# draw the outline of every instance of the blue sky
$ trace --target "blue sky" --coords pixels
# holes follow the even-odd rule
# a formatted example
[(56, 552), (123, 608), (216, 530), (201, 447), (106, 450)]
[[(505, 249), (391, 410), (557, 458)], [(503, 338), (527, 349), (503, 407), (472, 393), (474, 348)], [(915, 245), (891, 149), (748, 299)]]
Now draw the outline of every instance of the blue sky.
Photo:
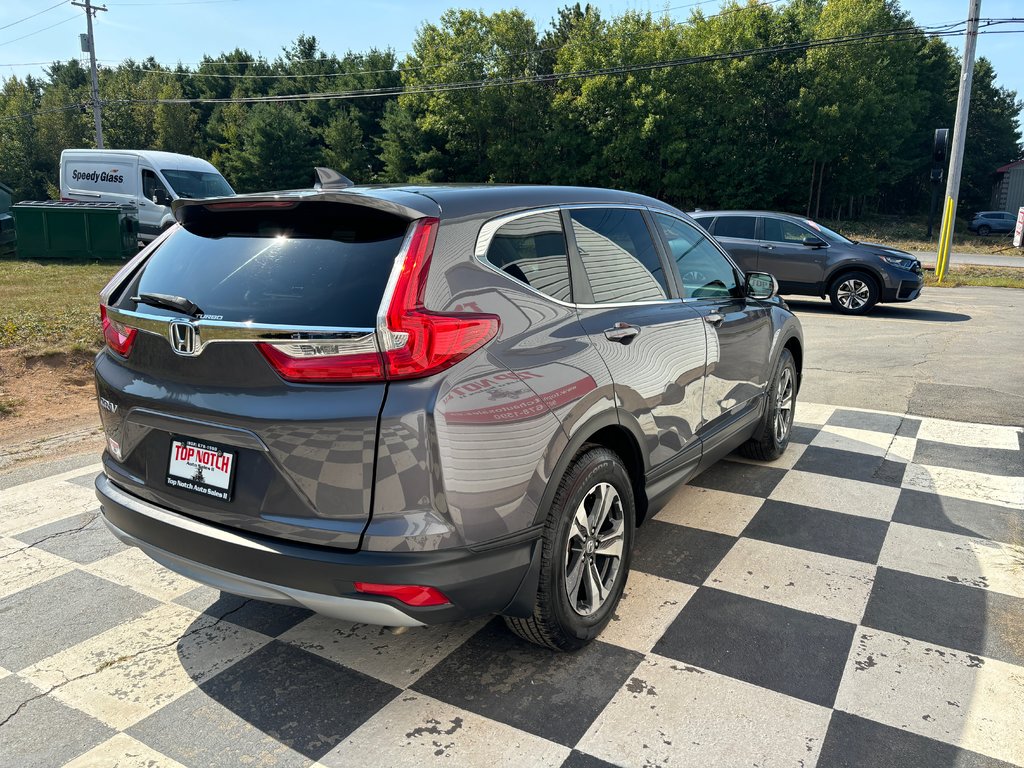
[[(401, 53), (409, 49), (420, 23), (436, 20), (448, 7), (475, 7), (489, 12), (510, 7), (521, 7), (543, 29), (566, 0), (559, 2), (537, 0), (469, 0), (463, 4), (448, 0), (191, 0), (110, 0), (108, 12), (98, 14), (96, 33), (98, 58), (112, 64), (129, 57), (140, 59), (151, 54), (164, 64), (197, 62), (203, 55), (240, 48), (272, 58), (301, 33), (316, 34), (325, 50), (337, 52), (390, 47)], [(85, 31), (84, 13), (68, 5), (44, 11), (59, 0), (4, 0), (0, 5), (0, 28), (41, 10), (39, 16), (0, 30), (0, 76), (40, 74), (46, 62), (80, 56), (78, 33)], [(977, 52), (993, 60), (1001, 86), (1012, 88), (1024, 98), (1024, 34), (981, 35)], [(631, 10), (669, 11), (672, 16), (683, 21), (690, 13), (689, 5), (698, 5), (707, 13), (715, 13), (721, 0), (659, 0), (598, 0), (594, 3), (608, 16)], [(902, 5), (921, 26), (965, 19), (969, 0), (903, 0)], [(1023, 17), (1024, 5), (1020, 0), (982, 0), (982, 17)], [(949, 38), (958, 47), (963, 38)]]

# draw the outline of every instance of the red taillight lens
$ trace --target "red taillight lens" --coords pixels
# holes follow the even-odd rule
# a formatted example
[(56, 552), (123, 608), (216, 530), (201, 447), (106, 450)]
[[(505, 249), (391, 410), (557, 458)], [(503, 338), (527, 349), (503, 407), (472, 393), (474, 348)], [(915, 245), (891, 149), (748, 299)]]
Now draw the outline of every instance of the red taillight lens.
[(288, 381), (298, 382), (321, 383), (382, 380), (384, 375), (382, 359), (378, 353), (360, 353), (348, 355), (335, 355), (316, 357), (293, 357), (275, 345), (266, 343), (258, 343), (257, 347), (282, 378)]
[(500, 319), (494, 315), (479, 313), (440, 313), (427, 310), (423, 307), (423, 295), (439, 221), (433, 217), (419, 220), (413, 233), (386, 315), (386, 329), (381, 329), (387, 379), (403, 379), (427, 376), (450, 367), (481, 347), (497, 334)]
[(282, 378), (294, 382), (319, 383), (396, 380), (425, 377), (454, 365), (490, 341), (499, 331), (499, 318), (495, 315), (479, 313), (441, 313), (424, 309), (423, 301), (426, 279), (439, 223), (436, 218), (424, 218), (416, 223), (393, 285), (386, 311), (376, 330), (377, 352), (360, 351), (354, 354), (331, 355), (292, 348), (291, 344), (281, 346), (261, 342), (257, 347)]
[(117, 354), (126, 358), (130, 355), (137, 332), (135, 328), (129, 328), (113, 321), (107, 315), (107, 309), (105, 305), (100, 305), (100, 313), (104, 338), (109, 348)]
[(441, 592), (434, 587), (411, 585), (398, 585), (357, 582), (354, 585), (357, 592), (395, 598), (401, 602), (414, 607), (425, 607), (450, 604), (448, 598)]

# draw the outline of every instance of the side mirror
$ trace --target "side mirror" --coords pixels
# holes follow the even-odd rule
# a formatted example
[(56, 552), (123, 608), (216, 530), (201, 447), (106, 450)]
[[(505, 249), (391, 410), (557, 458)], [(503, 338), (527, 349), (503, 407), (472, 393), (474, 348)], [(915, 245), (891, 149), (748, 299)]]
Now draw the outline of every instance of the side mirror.
[(778, 294), (778, 284), (775, 278), (771, 274), (760, 272), (751, 272), (746, 274), (745, 287), (746, 296), (753, 299), (763, 300), (767, 300), (772, 298)]
[(823, 247), (826, 245), (825, 241), (821, 239), (816, 237), (809, 236), (802, 239), (802, 245), (809, 247), (818, 248)]

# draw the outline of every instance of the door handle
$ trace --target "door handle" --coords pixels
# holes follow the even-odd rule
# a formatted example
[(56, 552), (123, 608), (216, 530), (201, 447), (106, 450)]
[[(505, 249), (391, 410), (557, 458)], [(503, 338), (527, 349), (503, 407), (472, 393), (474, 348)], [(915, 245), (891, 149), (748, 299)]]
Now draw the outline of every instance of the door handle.
[(761, 244), (760, 247), (768, 250), (772, 250), (776, 247), (775, 246), (767, 244)]
[(719, 327), (724, 319), (723, 315), (717, 312), (711, 312), (704, 316), (705, 322), (715, 328)]
[(613, 327), (604, 331), (604, 335), (608, 340), (615, 341), (625, 344), (631, 342), (633, 338), (639, 334), (640, 328), (628, 324), (623, 322), (616, 322)]

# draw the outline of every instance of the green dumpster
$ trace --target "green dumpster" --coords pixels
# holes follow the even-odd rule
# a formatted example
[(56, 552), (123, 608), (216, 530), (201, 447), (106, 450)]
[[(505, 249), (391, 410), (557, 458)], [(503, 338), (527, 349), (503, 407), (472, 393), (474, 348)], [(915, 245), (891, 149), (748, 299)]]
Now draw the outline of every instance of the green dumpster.
[(17, 234), (17, 257), (25, 259), (109, 260), (119, 261), (131, 258), (138, 250), (138, 224), (137, 211), (134, 206), (102, 202), (24, 201), (12, 206)]

